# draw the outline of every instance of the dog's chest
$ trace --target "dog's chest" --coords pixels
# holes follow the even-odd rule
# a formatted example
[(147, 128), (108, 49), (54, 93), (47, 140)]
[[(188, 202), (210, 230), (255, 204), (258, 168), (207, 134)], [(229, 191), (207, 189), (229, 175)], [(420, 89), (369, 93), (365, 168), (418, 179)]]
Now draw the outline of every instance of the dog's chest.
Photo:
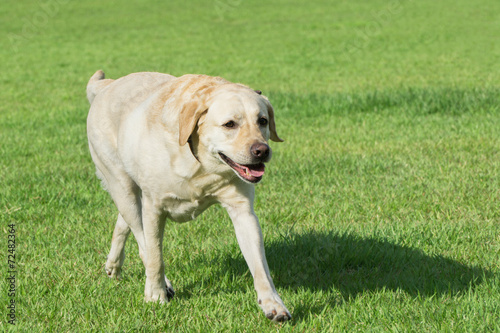
[(178, 222), (186, 222), (194, 219), (210, 206), (217, 201), (212, 197), (204, 197), (196, 199), (184, 199), (177, 196), (173, 194), (165, 194), (162, 199), (162, 205), (163, 209), (167, 215), (167, 218), (173, 221)]
[[(204, 173), (200, 175), (186, 179), (185, 177), (173, 177), (165, 178), (166, 183), (158, 182), (156, 187), (152, 187), (156, 191), (148, 191), (150, 195), (163, 211), (168, 219), (177, 222), (186, 222), (194, 219), (210, 206), (219, 202), (220, 195), (224, 195), (226, 192), (231, 191), (232, 187), (226, 177), (215, 174)], [(165, 191), (161, 189), (170, 189)]]

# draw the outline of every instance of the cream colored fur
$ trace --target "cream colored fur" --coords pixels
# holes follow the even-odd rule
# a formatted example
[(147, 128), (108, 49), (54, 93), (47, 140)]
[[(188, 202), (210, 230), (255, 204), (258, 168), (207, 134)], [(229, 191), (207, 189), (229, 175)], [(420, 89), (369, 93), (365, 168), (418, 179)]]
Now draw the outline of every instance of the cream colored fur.
[[(198, 75), (186, 75), (179, 77), (158, 73), (134, 73), (116, 80), (104, 79), (103, 71), (98, 71), (91, 78), (87, 87), (87, 96), (91, 104), (87, 124), (90, 151), (99, 177), (115, 202), (119, 213), (106, 266), (109, 277), (119, 277), (124, 258), (124, 245), (131, 230), (139, 244), (139, 252), (146, 269), (145, 301), (167, 301), (174, 293), (171, 283), (166, 277), (162, 249), (163, 236), (166, 219), (178, 222), (192, 220), (212, 204), (220, 203), (227, 211), (233, 223), (239, 245), (253, 277), (259, 304), (268, 318), (278, 321), (289, 320), (291, 316), (276, 291), (269, 273), (260, 226), (253, 209), (254, 185), (247, 181), (225, 162), (219, 153), (242, 165), (252, 165), (259, 162), (251, 152), (253, 144), (266, 144), (267, 140), (281, 141), (276, 132), (273, 109), (267, 99), (246, 86), (229, 82), (221, 78)], [(264, 117), (267, 124), (258, 123)], [(230, 128), (230, 120), (237, 125)]]

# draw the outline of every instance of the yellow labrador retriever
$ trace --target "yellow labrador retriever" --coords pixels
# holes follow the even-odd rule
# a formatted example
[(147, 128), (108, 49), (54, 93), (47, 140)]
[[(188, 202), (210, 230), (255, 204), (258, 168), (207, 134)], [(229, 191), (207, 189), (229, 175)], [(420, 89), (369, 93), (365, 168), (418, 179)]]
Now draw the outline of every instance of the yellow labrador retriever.
[(277, 321), (287, 321), (292, 318), (276, 291), (269, 273), (260, 226), (253, 209), (254, 185), (263, 178), (266, 163), (271, 159), (271, 151), (267, 140), (281, 141), (276, 132), (273, 109), (266, 97), (246, 86), (229, 82), (221, 78), (202, 75), (187, 75), (176, 77), (167, 74), (143, 72), (131, 74), (116, 80), (105, 79), (103, 71), (98, 71), (91, 77), (87, 87), (87, 97), (91, 104), (87, 124), (90, 152), (103, 185), (111, 195), (119, 212), (106, 265), (107, 274), (111, 277), (119, 277), (124, 259), (124, 245), (131, 230), (139, 244), (139, 252), (146, 269), (145, 300), (165, 302), (175, 295), (172, 285), (166, 277), (162, 251), (162, 243), (166, 218), (178, 222), (192, 220), (212, 204), (219, 203), (226, 209), (233, 223), (239, 245), (253, 277), (259, 304), (267, 318)]

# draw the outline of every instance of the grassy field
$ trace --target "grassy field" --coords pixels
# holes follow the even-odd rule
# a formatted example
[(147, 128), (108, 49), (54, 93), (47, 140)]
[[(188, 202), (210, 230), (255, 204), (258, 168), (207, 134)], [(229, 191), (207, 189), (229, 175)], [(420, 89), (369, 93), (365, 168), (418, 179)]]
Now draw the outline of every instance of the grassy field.
[[(235, 0), (195, 1), (42, 1), (8, 0), (0, 9), (0, 164), (1, 259), (0, 329), (37, 332), (224, 332), (343, 332), (347, 331), (474, 332), (500, 331), (500, 46), (498, 42), (500, 2), (494, 0), (299, 1), (262, 2)], [(278, 132), (286, 142), (272, 145), (274, 154), (263, 182), (258, 185), (256, 207), (266, 241), (267, 256), (276, 287), (295, 318), (282, 326), (269, 322), (258, 307), (250, 275), (238, 247), (229, 217), (221, 207), (212, 207), (194, 222), (167, 225), (164, 248), (168, 276), (176, 289), (176, 297), (166, 306), (142, 302), (145, 278), (135, 240), (129, 239), (122, 281), (109, 280), (103, 270), (117, 213), (107, 193), (100, 188), (87, 148), (85, 85), (96, 69), (103, 69), (111, 79), (136, 71), (158, 71), (180, 75), (186, 73), (216, 74), (263, 91), (275, 106)], [(10, 283), (9, 250), (15, 250), (15, 296), (9, 296)], [(15, 302), (16, 326), (8, 324), (11, 300)], [(9, 235), (15, 235), (15, 249), (8, 247)]]

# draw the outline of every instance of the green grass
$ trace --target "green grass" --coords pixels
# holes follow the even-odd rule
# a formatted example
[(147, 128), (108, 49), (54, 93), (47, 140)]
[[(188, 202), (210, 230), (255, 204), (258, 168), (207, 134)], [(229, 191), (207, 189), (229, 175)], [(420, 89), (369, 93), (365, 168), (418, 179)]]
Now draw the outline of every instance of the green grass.
[[(230, 331), (341, 332), (348, 331), (477, 332), (500, 331), (500, 92), (498, 2), (493, 0), (467, 1), (289, 1), (267, 2), (217, 0), (193, 4), (183, 1), (33, 2), (11, 1), (0, 9), (0, 179), (1, 245), (1, 328), (22, 331), (185, 332)], [(251, 278), (238, 247), (230, 221), (222, 207), (213, 207), (192, 223), (167, 225), (164, 248), (168, 275), (177, 291), (175, 299), (165, 306), (143, 303), (144, 271), (134, 239), (129, 239), (122, 281), (109, 280), (103, 271), (117, 212), (107, 194), (100, 187), (87, 149), (85, 125), (88, 108), (84, 89), (89, 76), (101, 67), (112, 79), (136, 71), (160, 71), (174, 74), (197, 73), (219, 75), (264, 91), (275, 107), (279, 135), (287, 141), (272, 145), (274, 154), (265, 179), (257, 188), (256, 209), (263, 228), (268, 259), (277, 289), (295, 318), (282, 326), (269, 322), (257, 306)], [(16, 224), (16, 327), (7, 324), (7, 242), (10, 222)]]

